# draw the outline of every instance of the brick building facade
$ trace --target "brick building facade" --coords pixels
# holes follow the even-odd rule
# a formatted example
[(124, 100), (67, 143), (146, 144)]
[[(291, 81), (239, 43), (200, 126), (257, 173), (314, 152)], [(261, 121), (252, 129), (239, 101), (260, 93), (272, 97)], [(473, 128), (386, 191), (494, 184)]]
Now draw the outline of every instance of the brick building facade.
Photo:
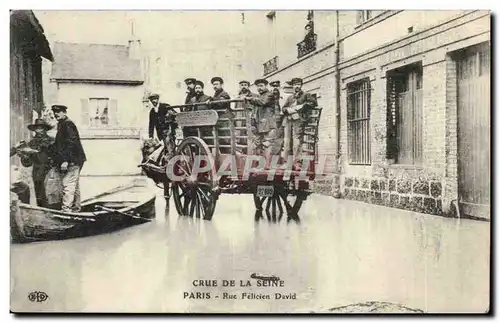
[[(323, 112), (319, 132), (319, 154), (333, 156), (336, 162), (327, 164), (324, 177), (318, 179), (314, 188), (320, 192), (357, 200), (432, 214), (448, 214), (489, 218), (490, 120), (490, 13), (482, 11), (318, 11), (313, 14), (302, 12), (274, 12), (277, 26), (281, 15), (303, 15), (314, 22), (315, 43), (297, 57), (282, 64), (279, 52), (287, 50), (282, 46), (274, 53), (263, 53), (269, 57), (277, 56), (280, 66), (265, 76), (271, 79), (287, 80), (298, 75), (304, 79), (304, 91), (316, 93)], [(299, 43), (301, 35), (284, 25), (282, 29), (274, 32), (284, 39), (294, 37)]]

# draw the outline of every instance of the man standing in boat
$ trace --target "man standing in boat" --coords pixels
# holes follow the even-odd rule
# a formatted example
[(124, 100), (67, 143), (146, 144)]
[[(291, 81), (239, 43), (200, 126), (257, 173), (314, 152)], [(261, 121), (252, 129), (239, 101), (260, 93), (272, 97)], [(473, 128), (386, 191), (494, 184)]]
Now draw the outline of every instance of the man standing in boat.
[(61, 177), (63, 190), (62, 203), (62, 211), (69, 212), (79, 212), (81, 208), (80, 201), (80, 187), (79, 182), (80, 172), (86, 160), (86, 156), (82, 145), (77, 127), (67, 116), (67, 107), (63, 105), (52, 105), (52, 109), (58, 122), (57, 132), (52, 152), (52, 157)]
[(45, 180), (48, 173), (51, 168), (50, 151), (51, 147), (54, 143), (54, 139), (50, 137), (47, 133), (52, 127), (43, 120), (41, 119), (36, 119), (34, 123), (27, 126), (29, 130), (35, 132), (33, 139), (26, 146), (34, 150), (30, 153), (24, 152), (20, 149), (17, 153), (20, 157), (22, 165), (25, 167), (32, 167), (32, 174), (37, 206), (46, 207), (48, 206), (45, 188)]

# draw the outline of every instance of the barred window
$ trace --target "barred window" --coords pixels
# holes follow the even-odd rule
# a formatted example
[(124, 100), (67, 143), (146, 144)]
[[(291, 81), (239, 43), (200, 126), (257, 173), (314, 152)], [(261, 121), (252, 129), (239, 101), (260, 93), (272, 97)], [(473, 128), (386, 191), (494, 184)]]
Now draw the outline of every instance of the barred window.
[(422, 161), (422, 152), (423, 148), (422, 141), (423, 133), (422, 129), (423, 117), (422, 84), (422, 68), (421, 64), (414, 64), (396, 70), (388, 71), (387, 76), (387, 158), (399, 164), (420, 164)]
[(347, 111), (348, 133), (348, 150), (349, 164), (368, 165), (371, 163), (370, 134), (370, 109), (371, 87), (369, 78), (347, 84)]

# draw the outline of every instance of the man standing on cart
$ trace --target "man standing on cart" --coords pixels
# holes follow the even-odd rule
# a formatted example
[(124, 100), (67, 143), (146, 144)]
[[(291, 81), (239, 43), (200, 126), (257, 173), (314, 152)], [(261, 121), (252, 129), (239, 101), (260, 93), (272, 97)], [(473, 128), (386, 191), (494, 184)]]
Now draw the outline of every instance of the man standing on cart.
[[(204, 84), (201, 80), (196, 80), (195, 83), (195, 93), (193, 97), (192, 96), (188, 104), (193, 104), (207, 102), (211, 99), (211, 97), (204, 94)], [(192, 106), (187, 108), (185, 111), (190, 111), (205, 110), (209, 109), (207, 105), (199, 105), (195, 106)]]
[[(194, 95), (187, 104), (197, 104), (207, 102), (212, 98), (204, 94), (204, 83), (199, 80), (195, 80)], [(192, 128), (187, 128), (183, 129), (184, 138), (192, 136), (198, 136), (198, 132), (197, 129), (190, 127)], [(194, 106), (189, 106), (184, 109), (184, 111), (192, 111), (207, 110), (209, 105), (196, 105)]]
[(186, 78), (184, 81), (186, 85), (187, 88), (185, 101), (184, 104), (188, 104), (195, 95), (195, 85), (196, 79), (194, 78)]
[(153, 138), (155, 129), (156, 129), (156, 134), (159, 140), (164, 142), (167, 153), (167, 160), (173, 156), (175, 148), (175, 133), (177, 126), (175, 119), (176, 111), (167, 104), (159, 102), (159, 94), (151, 94), (148, 98), (150, 101), (152, 106), (149, 117), (149, 138)]
[(288, 97), (283, 107), (283, 111), (288, 117), (288, 121), (290, 122), (292, 130), (292, 138), (293, 154), (296, 161), (301, 158), (302, 148), (304, 137), (304, 130), (309, 117), (310, 109), (317, 106), (317, 101), (310, 93), (306, 93), (302, 91), (303, 80), (300, 78), (294, 78), (288, 83), (294, 87), (294, 94)]
[[(230, 96), (223, 88), (224, 80), (220, 77), (212, 77), (211, 82), (214, 90), (214, 94), (211, 100), (213, 102), (224, 100), (230, 100)], [(230, 103), (220, 103), (216, 104), (212, 104), (211, 108), (218, 111), (219, 117), (226, 118), (230, 116), (228, 114), (230, 106)], [(229, 119), (228, 121), (219, 121), (219, 127), (227, 129), (231, 128)], [(223, 145), (229, 145), (231, 144), (230, 140), (226, 139), (220, 139), (220, 143)], [(229, 136), (230, 132), (227, 130), (222, 130), (222, 136)]]
[[(225, 91), (224, 92), (223, 85), (224, 83), (222, 78), (220, 77), (213, 77), (211, 80), (214, 90), (214, 94), (211, 101), (215, 102), (216, 101), (226, 100), (230, 100), (230, 98), (229, 94)], [(229, 107), (230, 103), (220, 103), (222, 104), (217, 104), (212, 107), (214, 109), (219, 110), (229, 110)]]
[(273, 151), (276, 151), (279, 155), (281, 152), (283, 147), (285, 134), (284, 115), (281, 108), (280, 103), (281, 96), (280, 89), (280, 82), (281, 81), (277, 80), (270, 83), (275, 101), (275, 115), (277, 127), (276, 134), (276, 139), (274, 143)]
[(245, 97), (244, 100), (249, 102), (254, 105), (252, 130), (254, 138), (252, 145), (253, 151), (258, 154), (263, 154), (269, 162), (269, 157), (276, 155), (278, 152), (273, 149), (276, 136), (275, 104), (275, 99), (273, 94), (267, 89), (268, 81), (264, 79), (257, 79), (254, 84), (257, 86), (259, 94), (257, 97)]
[[(239, 81), (240, 90), (238, 94), (238, 99), (243, 99), (246, 97), (257, 97), (258, 95), (250, 91), (250, 82), (245, 80)], [(245, 111), (238, 111), (235, 113), (235, 117), (240, 118), (245, 118), (246, 114), (245, 108), (248, 105), (241, 102), (237, 102), (235, 106), (237, 110), (238, 109), (242, 109)], [(246, 123), (242, 120), (238, 120), (234, 123), (236, 127), (245, 127)], [(235, 131), (236, 136), (238, 137), (242, 136), (244, 132), (239, 129)], [(238, 143), (243, 144), (243, 138), (239, 138), (237, 141)]]

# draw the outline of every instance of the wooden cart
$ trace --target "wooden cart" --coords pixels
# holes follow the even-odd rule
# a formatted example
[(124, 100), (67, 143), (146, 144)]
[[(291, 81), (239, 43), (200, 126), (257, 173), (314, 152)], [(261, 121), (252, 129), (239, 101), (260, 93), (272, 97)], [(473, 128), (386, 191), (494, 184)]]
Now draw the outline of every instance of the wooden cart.
[[(227, 100), (206, 103), (174, 106), (184, 111), (188, 108), (195, 111), (177, 113), (176, 122), (188, 136), (178, 142), (174, 158), (167, 165), (165, 160), (161, 165), (141, 164), (147, 174), (156, 173), (156, 178), (163, 175), (165, 190), (171, 183), (171, 190), (177, 212), (182, 216), (194, 216), (211, 221), (216, 208), (216, 203), (220, 194), (252, 194), (257, 211), (264, 211), (273, 216), (281, 216), (285, 211), (289, 218), (296, 218), (302, 204), (310, 194), (309, 185), (315, 176), (316, 146), (318, 135), (318, 127), (321, 111), (318, 107), (311, 109), (304, 133), (303, 155), (309, 155), (311, 160), (299, 169), (291, 167), (291, 146), (290, 140), (286, 140), (280, 156), (272, 163), (258, 169), (245, 168), (255, 162), (255, 153), (252, 149), (252, 133), (251, 128), (252, 106), (243, 100)], [(173, 180), (168, 176), (164, 176), (169, 172), (184, 179)], [(285, 133), (289, 139), (290, 127), (285, 125)], [(230, 105), (229, 109), (218, 109), (223, 104)], [(195, 169), (205, 169), (197, 173)], [(225, 173), (220, 172), (227, 169)]]

